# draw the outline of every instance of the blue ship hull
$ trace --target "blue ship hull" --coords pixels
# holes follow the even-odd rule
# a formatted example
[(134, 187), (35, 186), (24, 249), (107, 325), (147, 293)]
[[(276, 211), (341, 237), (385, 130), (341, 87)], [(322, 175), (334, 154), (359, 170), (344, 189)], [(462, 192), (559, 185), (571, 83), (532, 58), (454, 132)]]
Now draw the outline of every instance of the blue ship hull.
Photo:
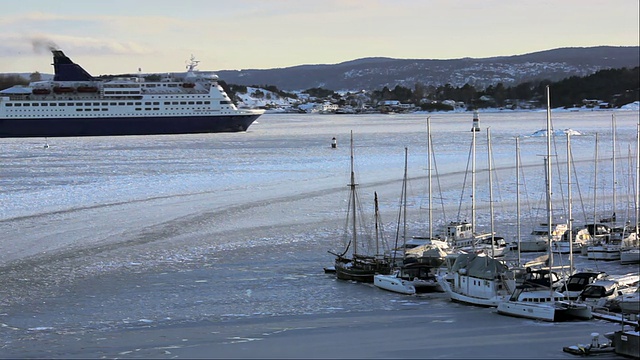
[(50, 118), (32, 118), (0, 119), (0, 138), (56, 137), (109, 136), (138, 135), (188, 134), (205, 133), (234, 132), (246, 131), (253, 122), (258, 118), (261, 114), (250, 114), (246, 115), (222, 115), (218, 116), (142, 117)]

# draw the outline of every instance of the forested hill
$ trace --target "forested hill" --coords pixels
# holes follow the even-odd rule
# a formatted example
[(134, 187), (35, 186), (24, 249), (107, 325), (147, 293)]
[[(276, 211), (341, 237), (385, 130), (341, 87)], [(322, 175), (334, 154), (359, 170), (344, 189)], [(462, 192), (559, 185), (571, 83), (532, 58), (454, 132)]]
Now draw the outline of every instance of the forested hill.
[(284, 90), (302, 90), (312, 88), (322, 88), (334, 90), (361, 90), (380, 89), (384, 87), (393, 88), (398, 85), (413, 89), (417, 83), (427, 86), (438, 86), (448, 84), (456, 88), (468, 84), (480, 89), (501, 83), (505, 86), (514, 86), (524, 82), (546, 80), (557, 81), (574, 76), (584, 77), (603, 69), (622, 68), (633, 68), (640, 65), (640, 47), (623, 47), (601, 46), (585, 48), (562, 48), (520, 55), (485, 58), (468, 58), (444, 60), (375, 58), (366, 58), (330, 65), (303, 65), (285, 68), (258, 70), (221, 70), (216, 73), (227, 83), (242, 85), (255, 85), (259, 84), (272, 85)]

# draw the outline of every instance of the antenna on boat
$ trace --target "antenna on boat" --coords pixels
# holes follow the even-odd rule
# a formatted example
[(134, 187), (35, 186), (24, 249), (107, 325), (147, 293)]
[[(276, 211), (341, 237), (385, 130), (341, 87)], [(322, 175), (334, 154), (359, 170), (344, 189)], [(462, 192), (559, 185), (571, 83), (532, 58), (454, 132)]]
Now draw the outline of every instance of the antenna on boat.
[(189, 63), (185, 66), (189, 73), (190, 72), (194, 71), (200, 61), (198, 60), (196, 60), (195, 56), (192, 54), (190, 58)]
[(49, 147), (49, 145), (46, 136), (45, 139), (44, 149), (48, 149)]

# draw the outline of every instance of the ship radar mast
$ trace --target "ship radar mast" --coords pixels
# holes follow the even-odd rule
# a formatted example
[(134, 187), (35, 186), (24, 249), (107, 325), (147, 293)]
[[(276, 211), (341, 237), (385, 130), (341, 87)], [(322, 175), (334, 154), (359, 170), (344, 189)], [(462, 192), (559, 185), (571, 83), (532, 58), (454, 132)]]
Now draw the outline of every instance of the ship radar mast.
[(189, 61), (189, 64), (187, 64), (186, 68), (188, 71), (189, 72), (193, 72), (198, 65), (198, 63), (201, 61), (196, 60), (195, 56), (192, 54)]

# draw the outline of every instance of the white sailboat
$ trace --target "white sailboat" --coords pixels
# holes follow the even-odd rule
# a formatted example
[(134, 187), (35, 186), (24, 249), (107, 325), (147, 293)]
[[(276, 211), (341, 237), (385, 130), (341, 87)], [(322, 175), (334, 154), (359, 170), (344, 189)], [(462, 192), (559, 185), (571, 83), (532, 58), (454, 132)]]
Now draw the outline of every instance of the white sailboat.
[(606, 219), (599, 220), (604, 223), (608, 223), (610, 228), (610, 235), (602, 238), (599, 242), (587, 247), (587, 253), (588, 259), (595, 260), (621, 260), (621, 251), (623, 248), (632, 247), (638, 244), (637, 227), (632, 226), (628, 223), (620, 223), (617, 215), (617, 206), (616, 187), (617, 183), (616, 176), (616, 128), (615, 115), (612, 115), (612, 144), (613, 148), (612, 165), (613, 163), (612, 174), (613, 178), (612, 182), (613, 186), (612, 201), (612, 216)]
[[(390, 274), (376, 274), (374, 277), (374, 284), (375, 286), (384, 290), (405, 294), (412, 295), (416, 293), (416, 290), (411, 280), (402, 278), (402, 270), (406, 256), (406, 247), (405, 250), (402, 254), (402, 264)], [(406, 243), (406, 199), (408, 156), (408, 151), (405, 147), (405, 164), (403, 182), (401, 196), (401, 203), (398, 223), (398, 227), (396, 241), (400, 232), (400, 218), (404, 215), (404, 220), (403, 243)], [(396, 263), (396, 259), (392, 259), (392, 264)]]
[(640, 264), (640, 245), (638, 244), (640, 227), (639, 220), (640, 222), (640, 147), (640, 120), (637, 125), (637, 131), (636, 154), (635, 160), (636, 164), (635, 181), (635, 225), (634, 232), (636, 239), (636, 243), (627, 245), (621, 248), (620, 255), (620, 263), (624, 265), (631, 264)]
[[(460, 220), (460, 214), (458, 214), (458, 220), (449, 222), (445, 228), (445, 236), (451, 248), (455, 249), (468, 248), (472, 248), (480, 241), (485, 240), (493, 234), (486, 233), (478, 234), (476, 231), (476, 208), (475, 204), (476, 200), (476, 173), (475, 169), (476, 165), (476, 129), (472, 133), (472, 142), (470, 150), (471, 170), (471, 221), (464, 220)], [(461, 203), (463, 197), (461, 195)]]
[[(585, 304), (580, 304), (564, 300), (564, 296), (560, 293), (556, 292), (550, 287), (547, 289), (542, 289), (528, 286), (526, 283), (518, 286), (512, 295), (509, 299), (498, 304), (497, 311), (499, 314), (549, 321), (559, 321), (567, 319), (592, 319), (591, 307)], [(546, 89), (547, 105), (547, 152), (545, 161), (546, 183), (546, 197), (548, 224), (548, 232), (549, 274), (551, 275), (551, 270), (553, 262), (553, 254), (551, 250), (552, 222), (551, 197), (551, 115), (549, 88), (548, 85)], [(540, 298), (541, 292), (547, 292), (546, 296)]]
[(571, 133), (567, 131), (567, 148), (566, 146), (567, 159), (567, 229), (563, 236), (558, 240), (552, 242), (552, 248), (553, 252), (561, 254), (569, 254), (570, 263), (570, 269), (573, 269), (573, 257), (574, 251), (579, 250), (586, 244), (591, 237), (587, 229), (586, 228), (574, 229), (573, 225), (572, 200), (572, 168), (571, 137)]
[[(485, 249), (485, 253), (480, 256), (476, 253), (462, 254), (457, 257), (450, 270), (448, 282), (443, 276), (437, 279), (452, 301), (460, 302), (473, 305), (492, 307), (497, 307), (499, 303), (508, 300), (516, 286), (515, 273), (504, 264), (496, 259), (496, 253), (500, 252), (500, 256), (504, 255), (503, 251), (507, 247), (496, 247), (495, 236), (490, 236), (492, 245)], [(494, 234), (494, 222), (492, 180), (491, 151), (490, 130), (488, 127), (487, 131), (489, 174), (489, 185), (491, 229), (491, 234)]]

